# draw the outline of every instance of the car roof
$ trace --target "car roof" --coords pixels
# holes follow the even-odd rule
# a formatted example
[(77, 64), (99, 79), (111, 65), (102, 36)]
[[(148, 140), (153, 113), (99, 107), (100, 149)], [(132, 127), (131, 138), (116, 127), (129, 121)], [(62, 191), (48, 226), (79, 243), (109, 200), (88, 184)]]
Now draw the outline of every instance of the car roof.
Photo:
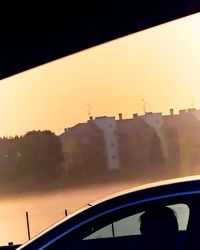
[(199, 12), (200, 10), (200, 0), (164, 0), (160, 1), (154, 0), (143, 0), (139, 1), (125, 0), (94, 1), (88, 0), (82, 1), (69, 1), (63, 5), (58, 2), (48, 2), (48, 6), (29, 1), (27, 6), (23, 3), (17, 3), (16, 7), (8, 1), (7, 7), (2, 6), (0, 20), (1, 29), (0, 50), (0, 79), (10, 76), (37, 66), (105, 42), (142, 30), (182, 17)]
[(196, 181), (200, 181), (200, 175), (193, 175), (195, 176), (182, 177), (170, 179), (154, 182), (146, 184), (141, 185), (136, 187), (131, 188), (121, 191), (115, 193), (111, 195), (105, 197), (96, 201), (89, 203), (92, 206), (96, 205), (110, 199), (116, 198), (116, 197), (131, 193), (148, 189), (150, 189), (162, 186), (171, 185), (179, 183), (189, 182)]

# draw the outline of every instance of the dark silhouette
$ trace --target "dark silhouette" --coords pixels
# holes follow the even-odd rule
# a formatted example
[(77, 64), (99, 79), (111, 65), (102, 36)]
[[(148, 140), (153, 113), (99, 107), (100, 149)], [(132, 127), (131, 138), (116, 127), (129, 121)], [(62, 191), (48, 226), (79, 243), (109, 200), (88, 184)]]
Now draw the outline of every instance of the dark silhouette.
[(20, 137), (6, 138), (0, 139), (0, 181), (2, 185), (5, 190), (10, 189), (11, 191), (14, 187), (14, 191), (21, 186), (25, 189), (31, 186), (34, 190), (36, 187), (34, 184), (37, 182), (37, 186), (39, 188), (43, 186), (45, 189), (49, 185), (54, 185), (49, 182), (52, 178), (58, 177), (63, 175), (64, 171), (61, 164), (64, 160), (62, 146), (59, 137), (50, 131), (32, 131)]
[(46, 181), (50, 178), (57, 176), (61, 170), (58, 166), (62, 163), (63, 159), (62, 150), (62, 145), (59, 139), (55, 134), (50, 131), (33, 131), (28, 133), (22, 137), (18, 146), (18, 160), (17, 164), (18, 172), (21, 176), (30, 177), (37, 180)]
[(177, 239), (178, 233), (178, 223), (176, 217), (176, 216), (173, 210), (167, 207), (157, 207), (159, 208), (154, 208), (146, 211), (146, 212), (142, 214), (140, 218), (141, 222), (140, 229), (143, 236), (144, 242), (144, 248), (147, 249), (178, 249)]

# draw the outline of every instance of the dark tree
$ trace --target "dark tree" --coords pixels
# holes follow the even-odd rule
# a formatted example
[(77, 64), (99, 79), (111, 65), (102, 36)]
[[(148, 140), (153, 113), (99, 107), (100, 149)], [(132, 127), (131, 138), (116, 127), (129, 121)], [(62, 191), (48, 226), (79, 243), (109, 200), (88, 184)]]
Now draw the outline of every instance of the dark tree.
[[(62, 169), (61, 164), (63, 160), (62, 145), (60, 141), (59, 137), (50, 131), (32, 131), (24, 135), (20, 140), (17, 146), (17, 150), (18, 158), (17, 167), (16, 171), (17, 171), (19, 175), (34, 179), (35, 180), (40, 180), (46, 181), (50, 179), (56, 177), (62, 173)], [(53, 181), (57, 181), (56, 179), (52, 180)]]

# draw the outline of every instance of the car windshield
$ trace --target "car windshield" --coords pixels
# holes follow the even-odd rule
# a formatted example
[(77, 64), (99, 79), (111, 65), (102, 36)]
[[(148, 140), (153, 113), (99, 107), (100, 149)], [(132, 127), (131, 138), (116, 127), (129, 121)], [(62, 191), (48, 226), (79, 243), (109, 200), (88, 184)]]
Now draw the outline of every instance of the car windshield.
[(80, 207), (105, 196), (124, 189), (156, 181), (191, 175), (196, 175), (200, 173), (200, 70), (200, 33), (198, 28), (200, 23), (200, 14), (196, 14), (123, 37), (60, 59), (2, 80), (0, 86), (0, 194), (1, 198), (0, 213), (0, 245), (5, 245), (11, 241), (17, 244), (21, 244)]

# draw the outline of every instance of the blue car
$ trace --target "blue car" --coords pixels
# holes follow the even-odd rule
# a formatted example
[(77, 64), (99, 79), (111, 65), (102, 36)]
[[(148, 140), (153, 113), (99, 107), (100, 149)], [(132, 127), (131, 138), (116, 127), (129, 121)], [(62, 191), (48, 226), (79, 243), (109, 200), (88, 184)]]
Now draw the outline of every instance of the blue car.
[(84, 208), (70, 215), (58, 223), (19, 248), (26, 250), (31, 249), (50, 250), (57, 249), (62, 250), (67, 249), (71, 250), (80, 249), (138, 249), (196, 249), (199, 242), (200, 214), (200, 177), (196, 176), (195, 177), (183, 178), (160, 182), (143, 186), (125, 191), (106, 198), (94, 203), (89, 204)]

